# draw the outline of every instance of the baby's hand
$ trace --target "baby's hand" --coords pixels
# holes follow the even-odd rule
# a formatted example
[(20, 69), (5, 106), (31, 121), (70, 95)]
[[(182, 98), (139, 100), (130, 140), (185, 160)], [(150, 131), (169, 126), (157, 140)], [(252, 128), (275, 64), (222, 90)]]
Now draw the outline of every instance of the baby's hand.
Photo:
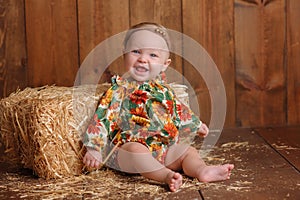
[(88, 148), (87, 147), (87, 151), (83, 159), (83, 163), (88, 167), (93, 168), (99, 168), (99, 167), (102, 162), (102, 157), (101, 153), (95, 150)]
[(198, 135), (202, 137), (206, 137), (208, 134), (209, 130), (206, 124), (202, 123), (202, 124), (199, 129), (198, 131)]

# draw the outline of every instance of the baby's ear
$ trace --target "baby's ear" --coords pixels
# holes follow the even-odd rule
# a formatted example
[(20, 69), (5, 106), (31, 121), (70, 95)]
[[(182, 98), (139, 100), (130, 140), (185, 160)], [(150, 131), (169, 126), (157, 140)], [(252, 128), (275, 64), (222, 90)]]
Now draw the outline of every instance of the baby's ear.
[(171, 63), (171, 59), (167, 59), (164, 64), (162, 71), (165, 71), (170, 64)]

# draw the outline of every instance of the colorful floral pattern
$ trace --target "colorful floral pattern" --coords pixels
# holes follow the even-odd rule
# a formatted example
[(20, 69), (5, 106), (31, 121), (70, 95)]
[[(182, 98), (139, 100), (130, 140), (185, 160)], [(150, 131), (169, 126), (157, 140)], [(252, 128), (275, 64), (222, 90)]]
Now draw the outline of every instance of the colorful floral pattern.
[(118, 76), (112, 77), (112, 85), (101, 98), (93, 119), (84, 135), (84, 145), (97, 150), (104, 154), (109, 153), (104, 151), (108, 141), (112, 141), (114, 144), (119, 143), (123, 144), (127, 142), (139, 142), (148, 147), (154, 157), (163, 164), (167, 151), (168, 147), (179, 142), (179, 135), (195, 135), (202, 123), (197, 116), (195, 116), (191, 110), (177, 99), (173, 90), (159, 78), (139, 84), (134, 81), (125, 80)]

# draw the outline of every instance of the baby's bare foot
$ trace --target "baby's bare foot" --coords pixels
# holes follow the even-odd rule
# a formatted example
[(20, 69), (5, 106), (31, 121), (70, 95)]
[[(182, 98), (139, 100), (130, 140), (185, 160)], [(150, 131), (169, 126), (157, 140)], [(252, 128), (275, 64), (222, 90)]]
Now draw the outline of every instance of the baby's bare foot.
[(172, 171), (167, 174), (165, 182), (168, 184), (171, 191), (174, 192), (178, 189), (179, 189), (182, 184), (182, 178), (181, 174)]
[(225, 180), (230, 179), (231, 171), (234, 167), (234, 165), (232, 164), (224, 164), (226, 165), (214, 166), (207, 166), (202, 169), (201, 170), (199, 173), (198, 180), (202, 182), (212, 182)]

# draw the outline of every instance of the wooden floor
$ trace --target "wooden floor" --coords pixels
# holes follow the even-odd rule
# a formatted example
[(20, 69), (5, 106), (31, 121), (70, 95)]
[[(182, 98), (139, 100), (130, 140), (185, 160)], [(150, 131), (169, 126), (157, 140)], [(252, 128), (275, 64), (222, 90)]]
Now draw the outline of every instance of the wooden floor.
[[(164, 199), (229, 199), (233, 200), (238, 199), (253, 199), (257, 200), (274, 199), (300, 199), (300, 126), (296, 127), (265, 128), (255, 129), (230, 129), (224, 130), (215, 148), (205, 159), (208, 164), (234, 163), (235, 167), (230, 180), (222, 182), (204, 184), (188, 178), (184, 177), (184, 184), (181, 190), (175, 193), (171, 193), (162, 185), (157, 185), (159, 193), (141, 191), (128, 196), (133, 199)], [(52, 192), (57, 194), (57, 189), (49, 186), (49, 182), (39, 179), (31, 175), (32, 171), (15, 169), (3, 163), (0, 166), (0, 199), (46, 199), (50, 198), (48, 194)], [(74, 195), (70, 194), (64, 196), (64, 199), (100, 199), (91, 193), (87, 194), (74, 191)], [(108, 195), (105, 199), (123, 199), (129, 195), (125, 196), (121, 192)], [(41, 190), (32, 190), (28, 188), (33, 185), (42, 188)], [(137, 179), (137, 186), (139, 181), (147, 185), (147, 180), (141, 179)], [(89, 185), (93, 180), (88, 181), (86, 180), (81, 183), (83, 185)], [(126, 178), (119, 181), (126, 185)], [(154, 183), (149, 182), (149, 187)], [(120, 175), (125, 177), (127, 175)]]

